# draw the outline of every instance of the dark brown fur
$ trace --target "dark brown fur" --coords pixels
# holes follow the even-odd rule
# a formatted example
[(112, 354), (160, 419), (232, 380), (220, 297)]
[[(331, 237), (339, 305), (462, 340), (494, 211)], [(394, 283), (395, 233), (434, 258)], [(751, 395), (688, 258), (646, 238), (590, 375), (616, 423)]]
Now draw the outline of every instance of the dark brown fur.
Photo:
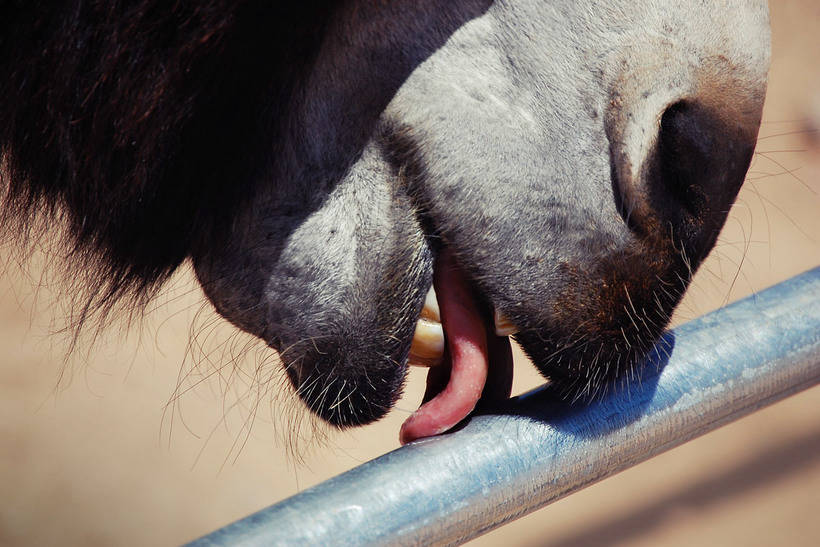
[(157, 0), (103, 2), (72, 0), (60, 2), (3, 2), (0, 7), (0, 148), (2, 156), (2, 223), (8, 234), (25, 237), (40, 213), (66, 222), (72, 245), (68, 261), (77, 271), (92, 272), (87, 278), (89, 300), (78, 317), (81, 324), (96, 307), (109, 308), (119, 297), (147, 295), (195, 250), (229, 228), (235, 210), (254, 196), (253, 176), (273, 156), (280, 112), (285, 109), (301, 68), (317, 47), (322, 27), (334, 3), (316, 0), (298, 3), (217, 1), (173, 4)]

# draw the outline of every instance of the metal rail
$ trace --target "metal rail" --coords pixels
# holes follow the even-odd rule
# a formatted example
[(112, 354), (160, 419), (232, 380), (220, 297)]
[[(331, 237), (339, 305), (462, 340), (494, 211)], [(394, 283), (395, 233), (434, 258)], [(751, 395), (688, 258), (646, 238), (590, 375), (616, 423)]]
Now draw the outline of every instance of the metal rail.
[(508, 406), (471, 418), (460, 431), (405, 446), (194, 541), (191, 545), (420, 545), (461, 543), (760, 408), (820, 382), (820, 267), (668, 332), (638, 383), (634, 383), (589, 406), (575, 406), (557, 401), (546, 387), (512, 400)]

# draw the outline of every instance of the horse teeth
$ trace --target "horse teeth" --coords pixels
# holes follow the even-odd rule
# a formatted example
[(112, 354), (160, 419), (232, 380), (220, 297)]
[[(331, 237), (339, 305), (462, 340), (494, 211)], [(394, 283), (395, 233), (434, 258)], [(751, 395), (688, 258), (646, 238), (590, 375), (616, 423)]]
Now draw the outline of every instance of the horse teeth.
[(409, 361), (411, 365), (429, 367), (441, 364), (445, 346), (444, 333), (441, 323), (440, 312), (435, 289), (431, 286), (426, 296), (424, 305), (416, 325), (414, 336), (411, 344)]
[(445, 347), (444, 332), (441, 324), (424, 318), (417, 320), (414, 336), (411, 343), (409, 362), (411, 365), (428, 367), (435, 366), (441, 363)]
[(421, 313), (421, 317), (437, 323), (441, 323), (440, 311), (435, 291), (433, 287), (431, 286), (425, 298), (425, 302)]
[(518, 332), (518, 328), (505, 316), (496, 309), (494, 314), (495, 332), (497, 336), (508, 336), (516, 334)]

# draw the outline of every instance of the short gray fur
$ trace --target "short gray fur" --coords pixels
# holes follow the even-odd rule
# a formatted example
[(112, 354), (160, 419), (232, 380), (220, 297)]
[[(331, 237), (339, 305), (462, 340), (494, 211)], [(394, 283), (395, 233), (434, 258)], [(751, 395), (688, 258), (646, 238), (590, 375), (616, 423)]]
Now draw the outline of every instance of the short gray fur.
[(447, 545), (461, 543), (727, 423), (820, 382), (820, 267), (666, 333), (646, 367), (640, 385), (636, 382), (588, 406), (561, 403), (546, 387), (512, 400), (510, 406), (473, 417), (460, 431), (405, 446), (195, 541), (190, 545)]

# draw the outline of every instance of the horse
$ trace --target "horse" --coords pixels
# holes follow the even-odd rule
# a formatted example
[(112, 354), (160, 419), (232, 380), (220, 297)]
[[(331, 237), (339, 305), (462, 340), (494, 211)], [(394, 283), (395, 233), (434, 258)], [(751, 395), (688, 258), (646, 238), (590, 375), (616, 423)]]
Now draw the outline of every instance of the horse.
[(87, 280), (79, 324), (118, 305), (141, 306), (180, 265), (189, 261), (217, 313), (278, 351), (292, 388), (313, 413), (339, 429), (366, 424), (383, 417), (400, 397), (410, 363), (430, 367), (425, 403), (401, 426), (402, 443), (445, 432), (467, 417), (480, 402), (508, 398), (512, 378), (511, 337), (563, 397), (589, 401), (637, 375), (723, 225), (753, 156), (766, 88), (770, 41), (766, 1), (583, 0), (559, 4), (530, 0), (395, 0), (390, 2), (306, 0), (298, 5), (214, 0), (187, 6), (151, 0), (100, 2), (66, 0), (59, 2), (6, 2), (0, 9), (0, 151), (4, 230), (23, 240), (42, 217), (65, 228), (70, 265)]

